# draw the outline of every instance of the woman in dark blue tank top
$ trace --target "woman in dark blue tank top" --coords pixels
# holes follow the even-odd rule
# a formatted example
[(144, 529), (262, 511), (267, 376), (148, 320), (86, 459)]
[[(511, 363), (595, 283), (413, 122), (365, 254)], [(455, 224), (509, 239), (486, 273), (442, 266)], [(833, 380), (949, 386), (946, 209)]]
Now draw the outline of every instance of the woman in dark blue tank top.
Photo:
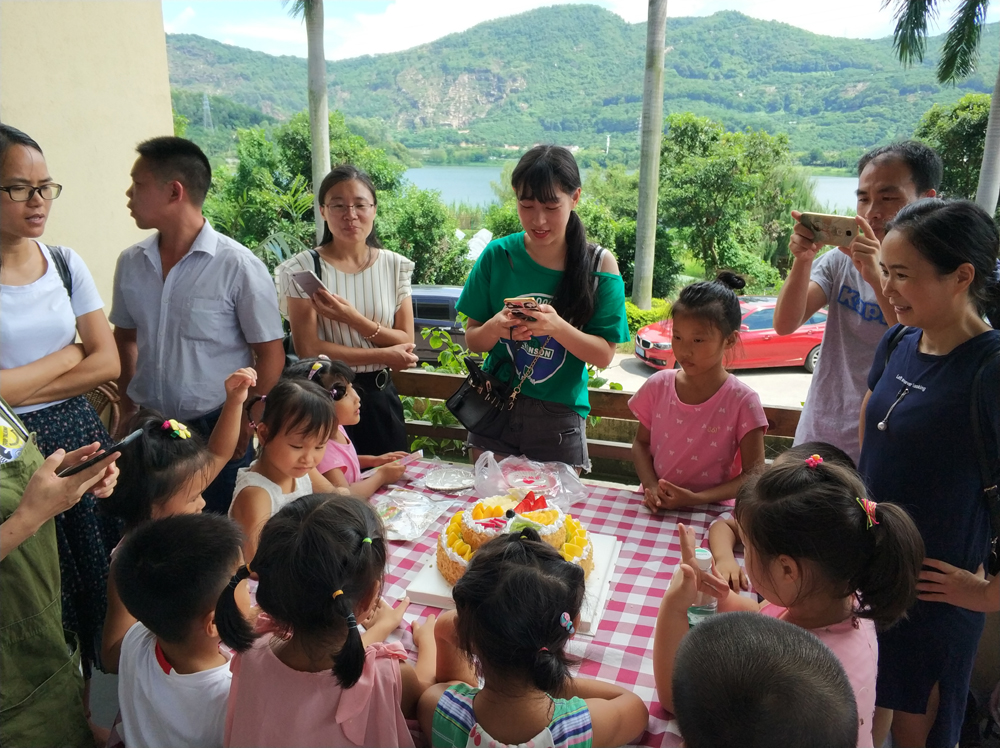
[[(884, 291), (905, 330), (887, 359), (888, 342), (898, 328), (889, 329), (876, 352), (861, 420), (863, 444), (859, 468), (877, 501), (893, 501), (908, 509), (925, 539), (926, 556), (974, 573), (987, 559), (990, 541), (990, 519), (973, 440), (972, 379), (986, 360), (976, 414), (989, 454), (999, 454), (1000, 411), (1000, 336), (982, 317), (998, 300), (1000, 289), (995, 273), (1000, 237), (990, 216), (970, 202), (926, 199), (905, 207), (893, 222), (880, 251)], [(959, 738), (974, 659), (986, 616), (945, 602), (917, 601), (907, 619), (879, 635), (876, 728), (892, 709), (892, 732), (897, 745), (955, 746)]]

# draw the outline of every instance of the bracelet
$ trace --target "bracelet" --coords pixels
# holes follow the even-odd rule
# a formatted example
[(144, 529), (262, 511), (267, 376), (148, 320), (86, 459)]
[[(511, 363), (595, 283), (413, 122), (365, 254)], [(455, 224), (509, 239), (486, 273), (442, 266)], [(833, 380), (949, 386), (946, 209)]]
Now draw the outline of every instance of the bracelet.
[(370, 341), (376, 337), (380, 333), (381, 329), (381, 323), (377, 322), (377, 327), (375, 331), (370, 335), (366, 336), (362, 336), (365, 341)]

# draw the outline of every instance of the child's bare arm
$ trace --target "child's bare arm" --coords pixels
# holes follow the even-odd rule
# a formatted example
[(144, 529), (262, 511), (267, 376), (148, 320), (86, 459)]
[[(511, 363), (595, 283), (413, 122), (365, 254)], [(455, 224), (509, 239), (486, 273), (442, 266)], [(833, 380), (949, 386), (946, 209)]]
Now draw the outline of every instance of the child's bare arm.
[(367, 646), (376, 642), (385, 641), (392, 632), (396, 630), (402, 622), (404, 614), (410, 603), (408, 596), (403, 596), (394, 608), (380, 597), (376, 601), (367, 618), (361, 622), (365, 627), (365, 632), (362, 636), (363, 643)]
[(436, 667), (436, 681), (445, 683), (464, 682), (473, 686), (478, 686), (478, 677), (471, 661), (462, 651), (459, 646), (456, 630), (457, 611), (449, 611), (441, 614), (435, 626), (436, 650), (437, 654)]
[(405, 471), (405, 466), (393, 462), (377, 468), (368, 476), (357, 482), (349, 484), (350, 495), (366, 498), (370, 497), (383, 486), (391, 484), (400, 478)]
[(657, 496), (658, 480), (655, 470), (651, 453), (650, 443), (651, 435), (649, 429), (640, 422), (631, 448), (633, 461), (644, 492), (643, 504), (654, 513), (661, 508)]
[(102, 634), (101, 657), (101, 663), (105, 671), (117, 674), (119, 667), (120, 653), (123, 640), (128, 631), (137, 621), (127, 610), (121, 601), (114, 580), (114, 562), (112, 562), (112, 569), (108, 576), (107, 589), (107, 609)]
[(597, 748), (604, 746), (620, 746), (630, 742), (641, 734), (646, 728), (648, 720), (648, 710), (644, 702), (632, 692), (615, 684), (584, 678), (575, 678), (562, 690), (566, 697), (580, 697), (586, 701), (592, 722), (593, 736), (592, 744)]
[(401, 663), (402, 689), (400, 709), (408, 720), (418, 717), (418, 703), (424, 693), (435, 684), (434, 664), (435, 658), (435, 615), (430, 615), (422, 625), (414, 623), (412, 627), (414, 642), (417, 647), (417, 662), (415, 668), (406, 663)]
[(744, 570), (735, 557), (734, 550), (736, 545), (739, 541), (736, 523), (734, 517), (714, 521), (709, 530), (709, 544), (718, 572), (728, 583), (731, 589), (736, 591), (749, 589), (748, 581)]
[(313, 493), (338, 493), (335, 486), (325, 475), (320, 473), (315, 467), (309, 473)]
[(256, 371), (251, 368), (242, 368), (230, 375), (225, 381), (226, 399), (219, 418), (208, 441), (208, 449), (212, 456), (212, 461), (208, 469), (204, 471), (203, 481), (206, 488), (232, 458), (239, 441), (243, 406), (247, 398), (249, 389), (256, 384)]
[(271, 499), (266, 490), (256, 486), (248, 486), (239, 492), (233, 500), (231, 511), (233, 519), (240, 525), (245, 537), (244, 546), (244, 558), (246, 563), (251, 563), (258, 544), (260, 531), (271, 515)]

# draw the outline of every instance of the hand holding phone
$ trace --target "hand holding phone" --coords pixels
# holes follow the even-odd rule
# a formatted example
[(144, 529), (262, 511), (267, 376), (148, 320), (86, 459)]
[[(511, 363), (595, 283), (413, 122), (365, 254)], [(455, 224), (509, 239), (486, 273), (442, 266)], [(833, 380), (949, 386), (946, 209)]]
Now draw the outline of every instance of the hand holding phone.
[(57, 473), (57, 477), (62, 478), (69, 477), (77, 474), (102, 461), (107, 460), (114, 452), (121, 452), (123, 448), (143, 434), (142, 429), (137, 429), (123, 439), (106, 450), (102, 451), (78, 464), (65, 469)]
[(518, 298), (508, 298), (504, 299), (504, 305), (514, 316), (529, 321), (536, 321), (536, 317), (532, 317), (525, 313), (525, 310), (538, 310), (539, 306), (533, 298), (520, 297)]
[(805, 212), (800, 214), (798, 219), (801, 224), (813, 232), (815, 244), (848, 247), (860, 233), (855, 217)]
[(291, 276), (300, 289), (310, 297), (314, 296), (319, 290), (328, 290), (322, 282), (312, 270), (292, 272)]

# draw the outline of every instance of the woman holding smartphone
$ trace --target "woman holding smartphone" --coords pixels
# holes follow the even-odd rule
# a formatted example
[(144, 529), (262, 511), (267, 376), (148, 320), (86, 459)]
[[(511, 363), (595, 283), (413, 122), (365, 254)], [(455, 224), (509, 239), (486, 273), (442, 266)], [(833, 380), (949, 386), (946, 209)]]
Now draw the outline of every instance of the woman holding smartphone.
[[(376, 190), (368, 174), (348, 164), (337, 166), (325, 177), (319, 189), (320, 211), (326, 227), (320, 247), (299, 254), (277, 267), (280, 306), (286, 306), (295, 350), (301, 358), (324, 356), (347, 363), (355, 372), (354, 385), (361, 395), (360, 422), (345, 428), (358, 454), (374, 455), (387, 462), (397, 459), (408, 446), (402, 408), (397, 391), (392, 382), (391, 371), (415, 367), (413, 310), (410, 285), (414, 264), (409, 259), (381, 247), (374, 228), (377, 206)], [(318, 252), (322, 288), (303, 289), (292, 277), (294, 273), (315, 272), (316, 262), (314, 252)]]
[(522, 455), (538, 461), (561, 461), (580, 470), (589, 470), (585, 423), (589, 409), (587, 364), (605, 368), (612, 362), (617, 343), (629, 341), (623, 283), (613, 254), (587, 241), (585, 228), (574, 210), (582, 194), (579, 169), (570, 151), (559, 146), (541, 145), (528, 150), (514, 169), (511, 182), (516, 195), (518, 215), (524, 231), (495, 240), (484, 249), (466, 283), (456, 308), (469, 317), (465, 339), (470, 350), (490, 353), (484, 369), (505, 381), (524, 381), (503, 433), (495, 439), (471, 432), (468, 439), (475, 459), (486, 449), (499, 455)]
[[(103, 305), (87, 266), (73, 250), (40, 242), (52, 205), (63, 189), (49, 173), (41, 148), (30, 136), (8, 125), (0, 124), (0, 351), (0, 395), (32, 435), (39, 450), (46, 455), (61, 449), (69, 451), (97, 442), (106, 448), (113, 442), (84, 393), (119, 376), (119, 358)], [(86, 493), (80, 502), (55, 516), (55, 535), (58, 546), (61, 578), (63, 626), (79, 638), (85, 677), (89, 679), (92, 665), (96, 663), (106, 604), (105, 595), (109, 554), (118, 539), (118, 522), (98, 515), (94, 495)]]

